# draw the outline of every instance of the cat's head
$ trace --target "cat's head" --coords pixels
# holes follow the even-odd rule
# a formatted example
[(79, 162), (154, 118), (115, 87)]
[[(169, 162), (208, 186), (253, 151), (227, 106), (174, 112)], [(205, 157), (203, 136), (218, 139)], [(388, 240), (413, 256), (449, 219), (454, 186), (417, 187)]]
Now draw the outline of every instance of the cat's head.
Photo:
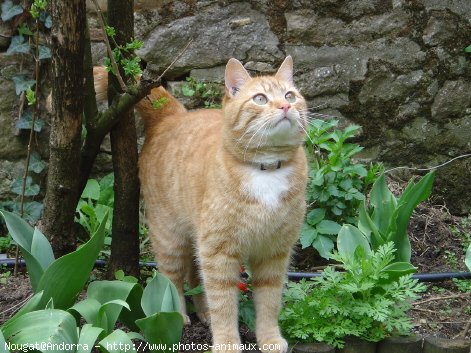
[(288, 55), (274, 76), (251, 77), (240, 62), (235, 59), (230, 59), (227, 64), (225, 72), (225, 94), (223, 105), (225, 124), (225, 137), (247, 151), (268, 148), (286, 148), (298, 146), (303, 143), (307, 124), (306, 105), (305, 100), (296, 88), (293, 81), (293, 59)]

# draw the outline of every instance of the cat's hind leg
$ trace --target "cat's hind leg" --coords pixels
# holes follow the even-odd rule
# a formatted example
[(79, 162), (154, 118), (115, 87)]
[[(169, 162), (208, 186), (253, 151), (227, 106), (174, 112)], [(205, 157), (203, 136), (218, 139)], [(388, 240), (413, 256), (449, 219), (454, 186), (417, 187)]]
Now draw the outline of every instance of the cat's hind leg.
[[(210, 320), (208, 307), (205, 293), (197, 294), (192, 297), (198, 319), (204, 324), (208, 325)], [(192, 289), (199, 286), (201, 283), (199, 267), (196, 259), (192, 259), (188, 267), (189, 268), (188, 277), (188, 282), (190, 289)]]
[(151, 227), (152, 236), (150, 236), (158, 264), (159, 271), (164, 275), (170, 279), (175, 286), (179, 295), (180, 303), (180, 311), (183, 317), (185, 324), (190, 324), (190, 320), (186, 308), (186, 303), (184, 295), (184, 285), (185, 275), (188, 270), (188, 263), (192, 256), (192, 249), (187, 237), (183, 236), (179, 236), (172, 231), (168, 231), (161, 226), (159, 227)]

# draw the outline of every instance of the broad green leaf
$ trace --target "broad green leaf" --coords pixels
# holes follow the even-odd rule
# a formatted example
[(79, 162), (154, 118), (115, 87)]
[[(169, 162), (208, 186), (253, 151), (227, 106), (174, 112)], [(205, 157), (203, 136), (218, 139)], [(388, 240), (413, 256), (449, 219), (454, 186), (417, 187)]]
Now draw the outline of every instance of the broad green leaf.
[(3, 350), (1, 351), (4, 353), (10, 353), (10, 352), (7, 348), (7, 344), (4, 337), (2, 332), (0, 328), (0, 348), (1, 346)]
[(365, 235), (371, 244), (373, 250), (376, 250), (379, 246), (385, 244), (386, 240), (381, 234), (378, 229), (376, 225), (372, 220), (367, 212), (365, 203), (366, 202), (362, 201), (359, 207), (359, 214), (358, 227), (361, 232)]
[[(183, 318), (179, 312), (160, 312), (136, 321), (137, 326), (140, 328), (143, 335), (150, 344), (165, 344), (167, 348), (166, 352), (170, 352), (173, 344), (178, 344), (181, 338), (183, 327)], [(162, 352), (162, 350), (153, 349), (152, 352)]]
[(387, 234), (391, 218), (394, 211), (396, 207), (396, 199), (395, 197), (388, 188), (386, 183), (384, 174), (381, 174), (378, 178), (373, 185), (370, 195), (370, 203), (373, 208), (373, 211), (371, 215), (371, 218), (376, 226), (376, 227), (381, 234)]
[(70, 349), (66, 350), (66, 346), (76, 345), (78, 341), (77, 329), (74, 317), (69, 313), (65, 311), (54, 309), (47, 309), (26, 313), (13, 321), (9, 321), (3, 326), (2, 330), (6, 340), (11, 343), (20, 345), (40, 343), (46, 342), (51, 344), (45, 352), (70, 353)]
[(94, 179), (89, 179), (82, 193), (81, 198), (87, 199), (98, 200), (100, 196), (100, 186), (98, 182)]
[(407, 231), (410, 219), (415, 208), (419, 203), (427, 199), (431, 193), (435, 174), (435, 170), (427, 174), (416, 184), (410, 181), (399, 200), (395, 213), (397, 215), (395, 232), (389, 240), (394, 242), (397, 250), (396, 255), (396, 260), (399, 261), (409, 262), (411, 254), (410, 242)]
[(117, 329), (104, 338), (98, 343), (101, 347), (103, 352), (114, 353), (136, 353), (133, 342), (131, 340), (125, 332), (119, 329)]
[(306, 217), (307, 223), (313, 226), (320, 222), (320, 221), (324, 219), (326, 210), (322, 208), (317, 208), (315, 209), (314, 209), (309, 212), (308, 213)]
[(467, 46), (464, 50), (465, 52), (470, 53), (471, 53), (471, 45)]
[(470, 272), (471, 270), (471, 244), (470, 244), (466, 252), (465, 259), (465, 264)]
[(94, 327), (90, 324), (86, 324), (81, 328), (80, 332), (77, 349), (76, 353), (90, 353), (94, 347), (97, 340), (99, 336), (104, 330), (98, 327)]
[(81, 318), (79, 316), (83, 317), (87, 323), (92, 325), (97, 326), (98, 313), (101, 307), (101, 303), (95, 299), (91, 298), (87, 298), (81, 301), (80, 301), (67, 310), (76, 317), (77, 321)]
[(13, 76), (12, 80), (14, 81), (16, 94), (19, 95), (23, 92), (32, 87), (36, 82), (35, 80), (28, 80), (25, 75), (21, 74), (20, 74)]
[(98, 312), (97, 321), (97, 326), (103, 328), (105, 332), (110, 333), (113, 329), (115, 325), (115, 321), (113, 322), (108, 319), (108, 314), (111, 313), (113, 314), (116, 311), (108, 310), (113, 307), (117, 307), (121, 309), (125, 307), (129, 312), (130, 308), (129, 306), (124, 300), (116, 299), (102, 304)]
[(33, 235), (31, 246), (31, 253), (36, 259), (41, 266), (44, 271), (53, 263), (55, 259), (52, 248), (49, 242), (46, 238), (41, 232), (38, 228), (35, 228)]
[(19, 246), (26, 263), (27, 269), (30, 277), (30, 281), (34, 292), (40, 291), (38, 288), (39, 283), (44, 271), (38, 260), (31, 254), (31, 246), (33, 239), (34, 229), (20, 217), (16, 214), (1, 210), (0, 212), (5, 220), (8, 229), (13, 239)]
[(30, 46), (23, 36), (19, 35), (12, 37), (12, 39), (9, 48), (8, 48), (6, 53), (8, 54), (23, 53), (29, 53), (30, 51)]
[(338, 234), (337, 241), (337, 247), (340, 254), (345, 257), (353, 258), (357, 247), (361, 247), (367, 257), (371, 256), (371, 249), (369, 244), (364, 234), (357, 228), (352, 225), (347, 224), (343, 225)]
[(43, 302), (47, 302), (52, 297), (55, 307), (61, 309), (67, 309), (73, 304), (77, 296), (84, 286), (87, 281), (92, 270), (99, 252), (103, 245), (104, 237), (104, 228), (106, 221), (106, 216), (95, 234), (91, 237), (89, 241), (82, 246), (77, 250), (58, 259), (47, 268), (40, 280), (37, 290), (44, 290)]
[(144, 290), (142, 297), (141, 304), (144, 313), (148, 316), (161, 312), (180, 312), (180, 303), (177, 291), (173, 283), (166, 277), (160, 273), (156, 273), (155, 277), (149, 282)]
[(328, 237), (321, 234), (318, 235), (311, 245), (318, 251), (319, 255), (326, 259), (329, 259), (331, 254), (334, 247), (334, 243), (332, 239)]
[(322, 234), (337, 235), (341, 228), (341, 226), (337, 223), (333, 221), (327, 220), (322, 220), (317, 226), (316, 228), (318, 232)]
[(384, 282), (390, 283), (399, 279), (399, 277), (414, 273), (416, 272), (416, 268), (411, 264), (408, 262), (395, 262), (387, 266), (385, 266), (381, 272), (384, 272), (388, 274), (388, 277)]
[(4, 0), (1, 7), (1, 20), (5, 22), (22, 13), (23, 13), (24, 9), (19, 5), (14, 5), (12, 1), (10, 0)]
[(308, 247), (311, 246), (314, 240), (318, 235), (317, 230), (313, 227), (306, 223), (303, 223), (300, 236), (300, 242), (302, 246), (303, 249)]
[(104, 304), (113, 300), (119, 299), (127, 302), (131, 310), (122, 310), (122, 307), (116, 305), (108, 306), (106, 310), (107, 319), (109, 324), (114, 323), (119, 319), (124, 322), (127, 326), (133, 330), (138, 329), (134, 321), (145, 316), (140, 304), (143, 293), (142, 286), (138, 284), (114, 280), (116, 281), (96, 281), (91, 283), (88, 288), (87, 293), (88, 298), (97, 300), (99, 303)]

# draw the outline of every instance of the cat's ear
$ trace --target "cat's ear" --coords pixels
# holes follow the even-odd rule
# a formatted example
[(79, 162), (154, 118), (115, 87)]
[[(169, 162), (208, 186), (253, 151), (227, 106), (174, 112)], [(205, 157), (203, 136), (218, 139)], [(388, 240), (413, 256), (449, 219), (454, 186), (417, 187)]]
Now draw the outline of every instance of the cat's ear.
[(292, 84), (294, 83), (293, 80), (293, 61), (292, 56), (288, 55), (283, 62), (274, 77), (280, 80), (286, 81)]
[(228, 62), (226, 66), (225, 73), (225, 83), (226, 91), (229, 96), (234, 96), (247, 81), (251, 79), (250, 75), (243, 66), (241, 62), (234, 58), (231, 58)]

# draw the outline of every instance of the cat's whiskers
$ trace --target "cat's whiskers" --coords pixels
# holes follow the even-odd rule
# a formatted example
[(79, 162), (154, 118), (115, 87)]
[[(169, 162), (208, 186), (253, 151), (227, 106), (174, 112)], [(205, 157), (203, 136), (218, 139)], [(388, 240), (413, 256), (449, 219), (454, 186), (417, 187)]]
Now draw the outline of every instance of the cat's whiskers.
[(262, 128), (266, 127), (271, 121), (268, 118), (267, 120), (263, 120), (262, 119), (263, 123), (261, 123), (259, 128), (255, 131), (249, 140), (245, 148), (243, 156), (243, 159), (245, 162), (246, 158), (245, 159), (249, 146), (250, 148), (251, 143), (255, 136), (260, 132)]

